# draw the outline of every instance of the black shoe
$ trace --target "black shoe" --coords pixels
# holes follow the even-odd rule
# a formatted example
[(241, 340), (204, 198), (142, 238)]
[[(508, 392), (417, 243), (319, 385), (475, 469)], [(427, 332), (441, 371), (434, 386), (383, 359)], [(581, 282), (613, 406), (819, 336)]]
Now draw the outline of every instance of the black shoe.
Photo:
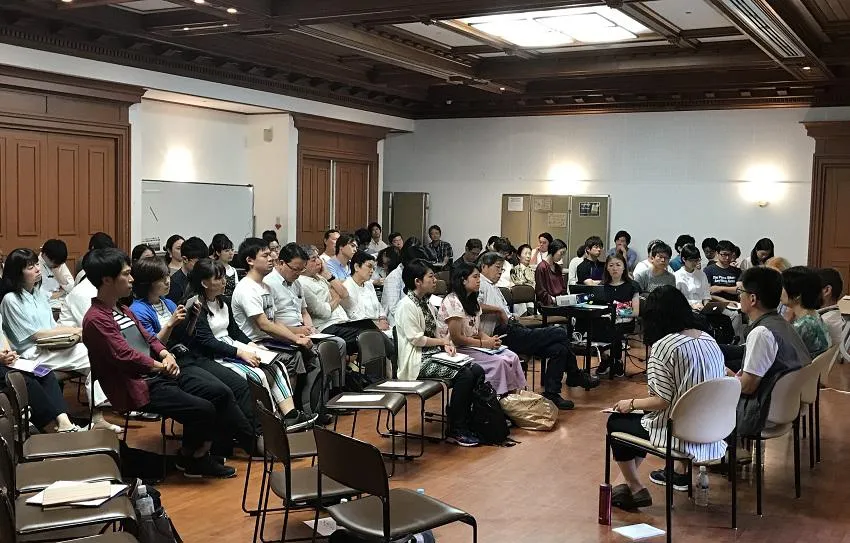
[[(673, 478), (673, 486), (674, 490), (684, 492), (688, 491), (690, 480), (686, 474), (679, 474), (674, 471)], [(654, 483), (662, 486), (666, 486), (666, 475), (665, 470), (661, 469), (650, 472), (650, 480)]]
[(583, 371), (577, 373), (567, 377), (567, 387), (579, 387), (591, 389), (599, 386), (600, 380), (598, 377), (592, 376)]
[(328, 413), (323, 413), (318, 416), (314, 424), (317, 426), (321, 426), (325, 427), (333, 425), (334, 420), (334, 416)]
[(625, 510), (629, 510), (633, 508), (632, 503), (632, 494), (630, 489), (627, 484), (620, 484), (612, 488), (611, 505)]
[(553, 393), (543, 393), (543, 396), (553, 402), (559, 410), (570, 410), (574, 408), (574, 403), (570, 400), (562, 398), (559, 394)]
[(285, 415), (282, 422), (286, 428), (287, 433), (290, 433), (311, 428), (318, 417), (318, 414), (308, 415), (295, 409), (293, 409)]
[(200, 458), (193, 458), (185, 465), (184, 476), (188, 478), (233, 478), (236, 474), (236, 469), (220, 464), (212, 459), (210, 455), (205, 455)]
[(652, 505), (652, 499), (650, 494), (647, 488), (644, 488), (636, 493), (632, 493), (632, 503), (631, 505), (635, 508), (648, 507)]
[(598, 366), (595, 371), (596, 376), (607, 376), (611, 369), (611, 365), (609, 359), (603, 359)]
[(613, 377), (625, 377), (626, 373), (624, 363), (617, 361), (612, 366)]

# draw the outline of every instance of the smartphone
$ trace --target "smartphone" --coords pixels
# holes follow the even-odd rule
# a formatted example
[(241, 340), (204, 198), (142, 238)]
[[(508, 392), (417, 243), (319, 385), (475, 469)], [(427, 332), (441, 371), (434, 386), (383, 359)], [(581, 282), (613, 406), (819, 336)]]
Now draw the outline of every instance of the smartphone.
[(496, 338), (501, 340), (502, 339), (506, 337), (507, 335), (508, 334), (504, 334), (496, 336)]
[(187, 312), (189, 312), (197, 301), (198, 297), (197, 296), (193, 296), (186, 301), (185, 306), (184, 306)]

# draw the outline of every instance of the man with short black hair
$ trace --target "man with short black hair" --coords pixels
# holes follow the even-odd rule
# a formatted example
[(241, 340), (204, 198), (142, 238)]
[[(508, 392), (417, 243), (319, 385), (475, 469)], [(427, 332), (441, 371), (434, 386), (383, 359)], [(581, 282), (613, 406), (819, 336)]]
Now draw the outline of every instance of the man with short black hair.
[(426, 246), (435, 256), (433, 263), (437, 265), (441, 269), (445, 268), (453, 261), (453, 249), (449, 243), (441, 240), (441, 228), (436, 224), (429, 227), (428, 232), (430, 243)]
[(404, 239), (401, 233), (397, 232), (392, 232), (388, 237), (388, 241), (390, 245), (400, 252), (403, 247), (404, 243)]
[(382, 239), (382, 228), (380, 224), (376, 222), (371, 222), (367, 227), (370, 237), (368, 244), (360, 247), (374, 257), (376, 257), (379, 252), (388, 246)]
[(842, 334), (845, 323), (838, 306), (838, 302), (842, 298), (844, 290), (843, 280), (839, 272), (833, 268), (822, 268), (817, 270), (822, 286), (822, 304), (818, 312), (828, 328), (831, 341), (831, 345), (839, 345), (842, 340)]
[(325, 232), (323, 237), (324, 243), (324, 252), (319, 256), (323, 262), (327, 262), (336, 255), (336, 244), (337, 240), (340, 236), (340, 232), (335, 229), (330, 229)]
[(703, 266), (704, 268), (711, 264), (715, 261), (718, 243), (717, 239), (713, 237), (706, 237), (702, 242), (702, 249), (705, 256), (707, 260), (706, 264)]
[[(353, 235), (346, 234), (341, 234), (336, 241), (335, 256), (324, 263), (331, 275), (343, 283), (351, 274), (349, 267), (349, 262), (358, 249), (358, 242)], [(347, 297), (347, 292), (345, 298)]]
[(730, 240), (720, 240), (717, 246), (717, 261), (706, 267), (705, 274), (709, 281), (711, 294), (715, 301), (738, 301), (738, 296), (737, 292), (738, 286), (738, 281), (741, 276), (741, 270), (732, 265), (736, 247)]
[(678, 236), (674, 245), (675, 249), (678, 254), (673, 258), (671, 259), (669, 264), (673, 272), (677, 271), (684, 265), (682, 260), (681, 251), (684, 246), (690, 244), (695, 244), (695, 238), (688, 234), (683, 234)]
[(601, 285), (604, 268), (604, 262), (599, 260), (602, 253), (604, 243), (600, 237), (596, 236), (591, 236), (585, 241), (584, 248), (584, 259), (578, 266), (576, 270), (577, 283), (585, 285)]
[(618, 252), (626, 259), (629, 272), (633, 272), (638, 261), (638, 256), (636, 252), (629, 247), (631, 242), (631, 236), (626, 230), (621, 230), (616, 233), (614, 239), (614, 246), (608, 252), (608, 257)]
[[(750, 319), (744, 352), (743, 368), (736, 374), (741, 382), (742, 396), (738, 406), (738, 433), (744, 437), (758, 435), (764, 427), (770, 402), (770, 393), (777, 380), (786, 373), (812, 363), (808, 350), (793, 326), (776, 312), (782, 292), (782, 277), (778, 271), (765, 267), (755, 267), (745, 271), (741, 277), (740, 297), (742, 310)], [(735, 375), (733, 368), (727, 370), (727, 374)], [(720, 250), (726, 250), (721, 244)]]
[(483, 249), (483, 245), (481, 240), (476, 238), (469, 238), (465, 245), (465, 251), (458, 259), (453, 262), (453, 267), (458, 267), (463, 264), (475, 266), (477, 260)]
[(64, 305), (64, 299), (74, 286), (74, 278), (66, 264), (68, 257), (68, 249), (64, 241), (57, 239), (49, 239), (42, 246), (38, 259), (42, 279), (40, 289), (48, 298), (52, 309), (61, 309)]
[(576, 358), (570, 348), (570, 339), (565, 329), (557, 326), (541, 328), (528, 328), (519, 323), (512, 315), (504, 297), (495, 283), (501, 275), (503, 258), (499, 253), (489, 252), (480, 257), (477, 265), (481, 275), (479, 295), (478, 299), (483, 313), (481, 317), (481, 331), (490, 336), (505, 334), (502, 343), (518, 354), (531, 355), (548, 359), (547, 370), (544, 376), (544, 389), (543, 396), (553, 401), (559, 409), (572, 409), (575, 404), (570, 400), (565, 399), (560, 396), (563, 376), (567, 372), (567, 387), (594, 387), (599, 385), (599, 378), (578, 369)]
[(647, 294), (659, 287), (665, 285), (676, 286), (676, 278), (668, 269), (668, 264), (673, 251), (665, 242), (658, 242), (653, 245), (650, 251), (650, 259), (651, 267), (637, 272), (634, 279), (640, 287), (642, 293)]
[(381, 304), (386, 313), (388, 322), (390, 326), (395, 325), (395, 313), (396, 307), (404, 295), (404, 287), (402, 275), (403, 267), (413, 261), (418, 259), (427, 260), (427, 254), (423, 247), (417, 244), (416, 238), (409, 238), (405, 243), (404, 247), (401, 252), (401, 262), (397, 268), (389, 273), (385, 279), (381, 300)]
[(183, 425), (183, 445), (176, 465), (188, 477), (233, 477), (237, 471), (213, 459), (209, 453), (214, 438), (224, 424), (219, 419), (219, 407), (233, 397), (227, 396), (224, 384), (219, 390), (208, 389), (208, 395), (200, 396), (185, 391), (178, 383), (180, 369), (174, 357), (156, 337), (149, 334), (129, 309), (118, 301), (130, 295), (133, 281), (129, 257), (117, 248), (93, 250), (86, 262), (86, 276), (99, 291), (83, 321), (83, 342), (88, 350), (92, 370), (114, 408), (122, 411), (141, 410), (172, 418)]
[(209, 256), (209, 249), (206, 243), (202, 239), (193, 236), (185, 240), (181, 247), (182, 267), (172, 274), (170, 279), (171, 283), (170, 289), (167, 297), (177, 304), (181, 303), (183, 296), (188, 285), (188, 275), (193, 269), (195, 264), (198, 260)]

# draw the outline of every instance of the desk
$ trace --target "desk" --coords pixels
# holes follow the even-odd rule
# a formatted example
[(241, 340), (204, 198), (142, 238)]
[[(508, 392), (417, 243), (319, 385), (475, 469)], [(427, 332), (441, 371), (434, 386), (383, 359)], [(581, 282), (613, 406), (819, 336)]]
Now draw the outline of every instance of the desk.
[[(616, 307), (612, 305), (600, 305), (581, 304), (569, 306), (540, 306), (543, 327), (547, 326), (547, 319), (551, 316), (559, 316), (581, 320), (586, 320), (588, 323), (588, 327), (584, 358), (584, 369), (590, 376), (591, 368), (591, 355), (593, 331), (593, 323), (598, 319), (613, 319), (616, 311)], [(571, 323), (568, 323), (568, 329), (571, 338), (572, 327)], [(590, 390), (589, 386), (585, 386), (585, 390)]]

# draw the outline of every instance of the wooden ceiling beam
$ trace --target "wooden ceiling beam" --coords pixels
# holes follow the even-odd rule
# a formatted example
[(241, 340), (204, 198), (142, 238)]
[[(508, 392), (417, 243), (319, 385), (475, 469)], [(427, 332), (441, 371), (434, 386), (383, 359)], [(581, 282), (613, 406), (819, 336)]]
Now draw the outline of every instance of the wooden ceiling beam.
[(642, 3), (633, 3), (629, 4), (624, 4), (616, 9), (668, 40), (668, 42), (680, 48), (694, 50), (698, 48), (698, 43), (692, 39), (683, 37), (681, 33), (681, 29), (669, 22)]
[(439, 28), (445, 29), (464, 37), (472, 39), (495, 48), (506, 53), (510, 56), (515, 56), (519, 58), (530, 59), (539, 56), (535, 53), (524, 49), (497, 37), (479, 30), (469, 25), (457, 20), (434, 20), (429, 23)]
[(317, 39), (337, 44), (358, 52), (374, 59), (417, 72), (433, 76), (447, 81), (479, 87), (493, 93), (510, 92), (521, 92), (522, 88), (476, 77), (471, 64), (448, 56), (435, 54), (380, 35), (363, 29), (343, 24), (328, 23), (308, 26), (296, 26), (292, 31)]
[(724, 37), (743, 36), (739, 30), (733, 26), (729, 26), (727, 27), (716, 27), (699, 29), (681, 30), (680, 35), (686, 39), (699, 39)]
[(88, 8), (93, 7), (111, 5), (127, 2), (129, 0), (75, 0), (71, 2), (57, 2), (57, 8), (65, 10)]
[(679, 51), (674, 54), (634, 55), (628, 56), (592, 57), (586, 56), (578, 57), (571, 55), (554, 55), (534, 60), (518, 62), (500, 59), (484, 60), (477, 66), (476, 75), (486, 79), (523, 80), (613, 74), (661, 72), (688, 72), (742, 68), (769, 68), (775, 66), (774, 62), (759, 51), (745, 50), (734, 52), (722, 52), (702, 50), (695, 53), (686, 53)]

